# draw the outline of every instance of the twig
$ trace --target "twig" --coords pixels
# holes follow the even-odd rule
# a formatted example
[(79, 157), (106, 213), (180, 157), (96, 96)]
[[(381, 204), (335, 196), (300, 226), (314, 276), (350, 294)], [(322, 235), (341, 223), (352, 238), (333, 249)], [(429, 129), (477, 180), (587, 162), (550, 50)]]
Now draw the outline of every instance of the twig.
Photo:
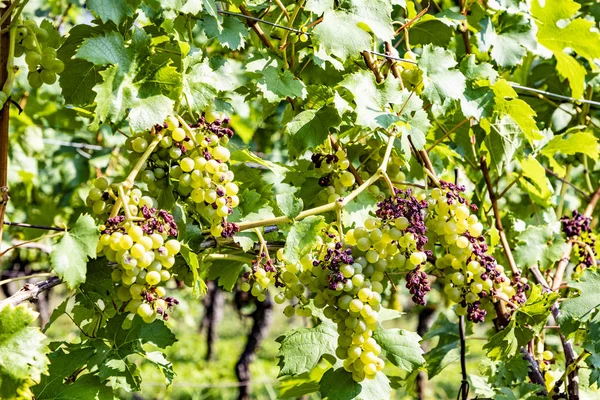
[(394, 36), (396, 36), (411, 25), (428, 11), (428, 10), (430, 6), (429, 0), (427, 6), (420, 11), (416, 16), (401, 26), (394, 34)]
[(465, 328), (465, 323), (464, 316), (459, 316), (459, 325), (460, 347), (460, 353), (461, 373), (462, 377), (461, 384), (458, 397), (463, 400), (467, 400), (469, 391), (469, 385), (466, 366), (466, 351)]
[(56, 276), (53, 276), (46, 280), (33, 284), (27, 284), (23, 286), (20, 290), (13, 295), (4, 300), (0, 301), (0, 310), (9, 305), (13, 306), (13, 307), (26, 301), (32, 301), (36, 300), (38, 295), (43, 292), (52, 288), (62, 283), (62, 280)]
[[(559, 335), (565, 355), (565, 360), (566, 370), (575, 360), (575, 353), (571, 344), (559, 330)], [(568, 383), (567, 388), (570, 399), (578, 399), (579, 386), (578, 385), (578, 372), (576, 368), (573, 372), (568, 375)], [(534, 264), (528, 268), (532, 272), (538, 283), (542, 285), (544, 292), (549, 292), (553, 290), (549, 285), (536, 264)], [(560, 315), (560, 312), (556, 303), (551, 306), (551, 312), (556, 323), (557, 323)], [(568, 246), (572, 248), (572, 245)]]
[(361, 53), (364, 59), (367, 66), (373, 73), (376, 79), (376, 82), (379, 83), (383, 82), (384, 79), (382, 74), (375, 62), (368, 51), (364, 51)]
[[(299, 34), (304, 34), (310, 35), (309, 33), (303, 32), (297, 29), (281, 25), (268, 21), (255, 17), (250, 14), (243, 14), (226, 11), (219, 10), (218, 13), (220, 14), (238, 17), (242, 18), (267, 25), (275, 27), (289, 31)], [(289, 20), (289, 16), (286, 10), (286, 16)], [(278, 2), (280, 0), (275, 0)]]
[(245, 17), (249, 17), (247, 23), (252, 28), (259, 38), (265, 45), (276, 53), (278, 53), (277, 49), (272, 43), (265, 33), (255, 20), (255, 18), (247, 9), (244, 5), (240, 5), (240, 9)]
[[(8, 190), (8, 170), (9, 124), (10, 102), (6, 101), (3, 105), (0, 114), (0, 221), (4, 221), (6, 206), (9, 199)], [(11, 33), (15, 29), (9, 29), (9, 31), (5, 32), (0, 35), (0, 85), (4, 91), (6, 85), (10, 83), (13, 72), (9, 70), (12, 64), (11, 55), (11, 47), (14, 52), (14, 41), (11, 45)], [(0, 28), (4, 29), (9, 28), (11, 21), (11, 16), (13, 8), (20, 3), (17, 0), (13, 3), (7, 1), (3, 4), (7, 7), (2, 11)], [(4, 225), (0, 223), (0, 243), (3, 236), (3, 231)], [(7, 96), (11, 95), (9, 90)]]
[(524, 86), (514, 83), (510, 83), (510, 86), (516, 89), (527, 91), (534, 93), (540, 94), (545, 96), (552, 97), (563, 100), (575, 103), (588, 104), (596, 107), (600, 107), (600, 102), (590, 100), (582, 99), (578, 99), (571, 97), (558, 94), (537, 89)]
[(501, 220), (501, 216), (498, 205), (496, 194), (492, 185), (492, 184), (484, 155), (480, 162), (480, 168), (483, 174), (492, 206), (495, 222), (495, 226), (498, 231), (501, 243), (508, 262), (512, 272), (515, 275), (520, 274), (515, 261), (504, 230)]
[(434, 148), (441, 143), (449, 136), (464, 124), (469, 121), (469, 119), (465, 119), (458, 124), (449, 131), (447, 132), (446, 133), (443, 127), (436, 121), (437, 124), (445, 133), (444, 136), (434, 142), (434, 144), (427, 149), (427, 152), (429, 152)]
[(500, 199), (504, 197), (504, 196), (512, 186), (513, 186), (520, 180), (524, 173), (524, 171), (521, 171), (517, 177), (510, 183), (509, 183), (501, 193), (497, 195), (497, 199)]
[(274, 1), (277, 5), (282, 11), (282, 12), (285, 16), (288, 21), (289, 21), (290, 17), (288, 12), (284, 5), (281, 2), (281, 0), (274, 0)]
[(521, 347), (520, 351), (523, 357), (529, 364), (528, 371), (528, 375), (531, 381), (536, 384), (540, 385), (542, 388), (537, 394), (541, 396), (545, 396), (548, 395), (545, 385), (545, 381), (543, 376), (539, 368), (538, 362), (534, 359), (532, 355), (522, 347)]
[(544, 168), (546, 172), (562, 182), (563, 183), (570, 186), (571, 187), (585, 197), (586, 201), (591, 199), (590, 195), (578, 187), (568, 180), (559, 176), (551, 170), (546, 167), (544, 167)]
[(52, 273), (37, 273), (39, 274), (25, 275), (19, 276), (3, 280), (0, 281), (0, 286), (13, 282), (21, 280), (25, 280), (37, 278), (41, 277), (45, 277), (53, 275)]
[[(462, 25), (460, 30), (464, 45), (466, 54), (471, 54), (471, 49), (469, 35), (467, 17), (463, 21)], [(467, 16), (467, 8), (464, 0), (459, 0), (459, 1), (461, 12), (465, 17)]]
[(404, 62), (417, 65), (416, 64), (418, 63), (416, 61), (398, 57), (373, 51), (368, 50), (364, 50), (367, 52), (374, 55), (385, 58)]

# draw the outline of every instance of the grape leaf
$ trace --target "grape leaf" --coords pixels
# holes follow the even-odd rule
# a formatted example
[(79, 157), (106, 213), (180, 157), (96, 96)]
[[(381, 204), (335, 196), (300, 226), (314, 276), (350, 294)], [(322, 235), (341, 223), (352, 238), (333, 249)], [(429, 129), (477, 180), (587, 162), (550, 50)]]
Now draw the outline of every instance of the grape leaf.
[(327, 7), (323, 2), (311, 6), (318, 12), (323, 10), (323, 21), (315, 27), (311, 35), (311, 39), (315, 45), (322, 47), (326, 53), (331, 54), (343, 60), (360, 56), (360, 52), (371, 48), (371, 36), (365, 28), (369, 28), (380, 40), (387, 41), (393, 38), (394, 31), (391, 26), (391, 18), (392, 6), (390, 2), (382, 0), (346, 0), (340, 7), (334, 10), (330, 1)]
[(295, 78), (287, 69), (281, 72), (276, 68), (272, 66), (268, 66), (261, 71), (263, 76), (257, 81), (256, 86), (263, 94), (266, 100), (271, 103), (276, 103), (288, 97), (295, 98), (304, 98), (307, 94), (305, 84), (300, 80)]
[(213, 102), (218, 92), (216, 87), (218, 83), (218, 76), (211, 68), (207, 59), (205, 61), (193, 64), (188, 69), (183, 78), (183, 93), (185, 97), (185, 101), (189, 103), (189, 108), (197, 110), (201, 110)]
[(451, 26), (449, 26), (433, 16), (429, 14), (425, 14), (420, 20), (411, 27), (410, 32), (410, 39), (412, 44), (417, 45), (415, 44), (425, 45), (430, 44), (443, 47), (448, 45), (453, 36), (454, 32)]
[(335, 350), (337, 346), (337, 340), (338, 334), (335, 326), (330, 323), (322, 323), (312, 328), (298, 328), (288, 332), (277, 338), (277, 342), (281, 344), (278, 355), (280, 371), (279, 376), (291, 375), (293, 376), (312, 371), (324, 355), (335, 356)]
[(220, 25), (215, 18), (207, 18), (204, 22), (204, 28), (207, 36), (216, 38), (220, 44), (233, 50), (237, 50), (242, 49), (245, 45), (245, 40), (248, 36), (248, 29), (244, 24), (234, 17), (225, 17)]
[(594, 69), (594, 60), (600, 57), (600, 34), (595, 28), (595, 22), (581, 18), (572, 19), (577, 13), (581, 5), (572, 0), (546, 0), (543, 4), (538, 0), (533, 0), (531, 8), (531, 12), (538, 28), (537, 38), (540, 44), (551, 50), (557, 61), (556, 69), (561, 76), (568, 81), (573, 97), (582, 99), (585, 83), (586, 69), (573, 56), (568, 54), (565, 49), (570, 49), (587, 60)]
[(357, 124), (374, 129), (381, 126), (387, 129), (390, 125), (399, 119), (392, 112), (390, 104), (403, 104), (403, 100), (405, 100), (404, 93), (400, 88), (397, 80), (393, 77), (389, 77), (381, 84), (377, 84), (374, 75), (368, 71), (360, 71), (347, 76), (339, 85), (350, 91), (354, 97), (354, 101), (356, 104)]
[(505, 68), (512, 67), (521, 63), (528, 50), (532, 51), (536, 49), (537, 43), (535, 39), (535, 32), (532, 26), (530, 18), (522, 13), (515, 13), (503, 12), (498, 15), (495, 24), (490, 17), (484, 18), (480, 23), (482, 29), (477, 33), (480, 40), (480, 50), (486, 52), (491, 49), (490, 55), (497, 64)]
[[(221, 286), (224, 290), (231, 291), (236, 284), (244, 267), (245, 263), (235, 260), (220, 260), (216, 261), (212, 261), (208, 269), (208, 275), (207, 279), (217, 281), (219, 286)], [(251, 263), (249, 259), (248, 264)]]
[(98, 230), (92, 217), (86, 214), (80, 216), (71, 230), (65, 233), (54, 247), (51, 256), (51, 266), (53, 270), (70, 288), (74, 288), (85, 282), (86, 276), (88, 258), (96, 258), (96, 248), (100, 235)]
[(293, 120), (288, 123), (285, 128), (285, 133), (288, 139), (288, 150), (291, 157), (296, 157), (303, 154), (307, 150), (322, 144), (328, 136), (330, 129), (337, 126), (341, 121), (336, 110), (330, 107), (324, 107), (318, 110), (306, 110), (295, 116)]
[(133, 16), (134, 10), (132, 6), (128, 2), (119, 0), (88, 0), (86, 4), (87, 9), (88, 9), (96, 15), (104, 22), (112, 21), (118, 25), (128, 17)]
[(581, 321), (586, 321), (592, 318), (600, 305), (600, 300), (598, 296), (600, 289), (600, 273), (588, 269), (584, 273), (580, 281), (575, 281), (569, 282), (569, 287), (579, 290), (579, 296), (570, 298), (560, 303), (561, 319), (572, 318)]
[(291, 219), (295, 218), (303, 209), (303, 203), (302, 199), (298, 199), (291, 193), (282, 193), (276, 195), (277, 203), (279, 208), (284, 215)]
[(122, 35), (117, 32), (109, 32), (102, 36), (86, 38), (75, 54), (76, 58), (87, 60), (95, 65), (118, 65), (122, 71), (128, 71), (133, 61), (133, 50), (128, 47), (126, 47)]
[(31, 323), (37, 319), (38, 314), (29, 309), (26, 305), (22, 304), (16, 307), (8, 305), (0, 310), (0, 397), (5, 399), (32, 398), (30, 387), (41, 380), (41, 374), (46, 373), (48, 362), (46, 355), (48, 349), (45, 343), (46, 336), (36, 327), (28, 327)]
[(599, 153), (598, 140), (591, 132), (584, 131), (572, 133), (568, 132), (564, 134), (555, 136), (544, 146), (540, 153), (544, 155), (548, 158), (553, 169), (556, 172), (561, 176), (564, 176), (566, 171), (565, 167), (563, 166), (554, 159), (554, 155), (558, 153), (566, 155), (571, 155), (580, 153), (586, 155), (597, 162)]
[(289, 263), (296, 263), (313, 249), (317, 241), (319, 233), (324, 226), (324, 218), (321, 216), (310, 216), (295, 223), (291, 228), (286, 240), (283, 258)]
[(519, 243), (515, 250), (515, 259), (519, 268), (526, 268), (531, 265), (539, 264), (542, 270), (549, 268), (552, 264), (560, 259), (567, 245), (563, 238), (557, 235), (556, 228), (548, 225), (540, 226), (528, 226), (526, 230), (520, 233), (516, 238)]
[(360, 400), (389, 399), (391, 395), (391, 389), (388, 378), (382, 372), (378, 372), (374, 379), (366, 379), (360, 383), (355, 381), (350, 373), (341, 368), (337, 369), (330, 369), (324, 375), (320, 383), (320, 390), (322, 395), (328, 400)]
[(525, 101), (518, 99), (518, 95), (512, 88), (506, 80), (500, 79), (492, 87), (494, 94), (495, 107), (494, 108), (496, 116), (501, 119), (505, 116), (509, 116), (519, 127), (531, 145), (536, 140), (544, 138), (537, 127), (535, 119), (536, 113)]
[(429, 341), (435, 337), (439, 337), (436, 347), (428, 351), (425, 355), (428, 376), (432, 378), (437, 375), (445, 368), (460, 359), (459, 341), (460, 339), (457, 324), (450, 321), (444, 314), (440, 313), (437, 319), (433, 325), (424, 336), (422, 340)]
[(150, 130), (158, 121), (164, 121), (167, 117), (173, 113), (174, 102), (169, 98), (163, 95), (157, 95), (146, 98), (139, 98), (134, 101), (128, 117), (129, 122), (132, 129), (137, 132), (141, 132), (146, 130)]
[(419, 344), (421, 338), (418, 334), (401, 329), (385, 329), (380, 327), (373, 333), (373, 337), (382, 348), (382, 355), (393, 364), (402, 369), (408, 372), (412, 372), (416, 368), (426, 362), (422, 355), (424, 353)]
[(457, 64), (454, 58), (454, 53), (443, 48), (430, 45), (424, 45), (422, 54), (417, 63), (423, 74), (423, 95), (431, 102), (442, 107), (447, 99), (459, 99), (465, 90), (466, 78), (459, 70), (453, 69)]
[(546, 172), (543, 166), (531, 155), (530, 156), (520, 161), (523, 175), (519, 182), (529, 194), (532, 200), (545, 207), (550, 206), (550, 199), (553, 193), (553, 189), (546, 175)]
[(180, 252), (182, 256), (191, 270), (193, 275), (193, 283), (192, 294), (193, 298), (197, 299), (205, 295), (207, 291), (207, 287), (205, 282), (200, 276), (201, 269), (198, 258), (198, 255), (194, 253), (186, 246), (182, 246)]

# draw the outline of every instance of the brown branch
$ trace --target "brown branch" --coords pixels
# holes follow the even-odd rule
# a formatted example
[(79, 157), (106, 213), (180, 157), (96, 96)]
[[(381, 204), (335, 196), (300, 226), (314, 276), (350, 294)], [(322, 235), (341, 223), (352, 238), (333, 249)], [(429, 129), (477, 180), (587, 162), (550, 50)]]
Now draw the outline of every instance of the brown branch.
[(591, 200), (590, 195), (581, 189), (579, 188), (571, 182), (566, 179), (562, 178), (555, 173), (551, 170), (546, 167), (544, 167), (545, 171), (549, 174), (553, 176), (560, 181), (565, 184), (568, 185), (584, 196), (586, 200)]
[(524, 359), (529, 362), (528, 375), (532, 382), (541, 386), (543, 388), (537, 394), (541, 396), (545, 396), (548, 395), (545, 385), (545, 381), (543, 376), (539, 368), (539, 364), (533, 357), (525, 348), (521, 347), (520, 351)]
[(430, 6), (430, 3), (428, 2), (427, 6), (420, 11), (416, 16), (401, 26), (394, 34), (394, 36), (396, 36), (411, 25), (425, 14), (428, 10)]
[[(4, 221), (6, 206), (9, 200), (8, 187), (8, 149), (10, 101), (9, 97), (4, 104), (0, 113), (0, 221)], [(10, 53), (10, 33), (8, 28), (11, 22), (12, 5), (10, 0), (3, 3), (5, 7), (0, 17), (4, 20), (0, 28), (5, 31), (0, 35), (0, 88), (4, 88), (10, 76), (8, 68)], [(3, 229), (4, 225), (0, 223), (0, 242), (3, 235)]]
[(370, 53), (368, 51), (364, 51), (361, 53), (364, 59), (367, 66), (373, 73), (376, 79), (376, 82), (379, 83), (383, 82), (384, 78), (374, 59), (372, 58)]
[[(251, 19), (247, 19), (247, 24), (252, 28), (259, 38), (265, 45), (276, 53), (278, 53), (277, 49), (272, 43), (260, 26), (259, 26), (257, 21)], [(247, 9), (244, 5), (240, 5), (239, 8), (243, 15), (253, 18), (255, 18)]]
[(13, 307), (26, 301), (35, 301), (39, 294), (52, 288), (62, 283), (61, 279), (55, 276), (43, 281), (32, 284), (26, 284), (17, 292), (15, 294), (4, 300), (0, 301), (0, 310), (9, 305), (13, 306)]
[[(471, 54), (470, 43), (468, 28), (468, 24), (467, 17), (463, 21), (461, 29), (460, 28), (462, 38), (464, 43), (465, 49), (466, 54)], [(460, 3), (461, 13), (466, 17), (467, 11), (466, 7), (465, 6), (464, 0), (460, 0), (459, 3)]]
[[(576, 358), (572, 345), (565, 337), (559, 329), (559, 335), (565, 355), (565, 370), (568, 370), (569, 366), (575, 362)], [(568, 376), (568, 381), (567, 388), (569, 395), (569, 399), (579, 399), (578, 391), (578, 370), (576, 367)], [(538, 283), (542, 285), (544, 292), (548, 292), (552, 291), (537, 265), (529, 266), (529, 270), (532, 272)], [(556, 303), (551, 306), (551, 312), (556, 323), (558, 326), (558, 321), (560, 314), (557, 304)], [(599, 193), (600, 189), (596, 192)]]
[[(386, 58), (389, 64), (390, 69), (394, 77), (399, 80), (401, 89), (404, 89), (404, 84), (401, 75), (401, 70), (396, 62), (391, 58)], [(391, 56), (393, 47), (390, 42), (385, 42), (386, 54)]]
[(480, 168), (483, 174), (492, 206), (495, 222), (495, 226), (498, 231), (501, 243), (508, 262), (512, 272), (515, 276), (520, 274), (519, 268), (518, 269), (511, 250), (501, 221), (501, 217), (497, 200), (497, 197), (492, 184), (489, 172), (485, 158), (483, 155), (480, 162)]

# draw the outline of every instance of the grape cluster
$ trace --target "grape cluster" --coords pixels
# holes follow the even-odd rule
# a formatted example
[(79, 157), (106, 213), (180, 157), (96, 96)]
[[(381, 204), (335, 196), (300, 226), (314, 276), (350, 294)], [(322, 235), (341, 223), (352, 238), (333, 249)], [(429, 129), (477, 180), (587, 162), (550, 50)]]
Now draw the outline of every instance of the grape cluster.
[(245, 292), (251, 292), (252, 296), (256, 297), (258, 301), (265, 301), (267, 289), (270, 284), (274, 282), (275, 286), (278, 287), (282, 286), (279, 280), (278, 271), (273, 260), (265, 253), (261, 253), (252, 263), (250, 271), (246, 272), (243, 277), (243, 281), (241, 285), (241, 290)]
[(571, 218), (566, 217), (560, 220), (563, 224), (563, 231), (569, 239), (575, 240), (574, 247), (578, 254), (579, 262), (577, 266), (578, 272), (594, 266), (595, 261), (594, 261), (597, 256), (596, 251), (596, 235), (592, 232), (591, 225), (592, 220), (591, 217), (587, 217), (575, 210), (574, 210)]
[(210, 124), (203, 115), (196, 124), (188, 126), (172, 116), (167, 119), (164, 125), (155, 127), (154, 132), (143, 132), (130, 137), (127, 143), (134, 154), (145, 152), (154, 134), (163, 135), (156, 150), (148, 159), (141, 173), (141, 180), (147, 184), (149, 193), (156, 193), (165, 189), (170, 184), (174, 186), (178, 195), (194, 207), (196, 211), (211, 222), (211, 235), (229, 237), (238, 232), (237, 225), (226, 222), (226, 218), (240, 202), (238, 195), (239, 188), (234, 182), (234, 174), (229, 168), (230, 152), (226, 146), (234, 132), (227, 127), (228, 119), (214, 121)]
[(326, 188), (327, 202), (334, 202), (339, 198), (344, 196), (355, 183), (355, 176), (348, 170), (350, 163), (346, 156), (345, 150), (341, 149), (335, 151), (324, 145), (321, 150), (312, 154), (311, 159), (316, 169), (321, 176), (319, 179), (319, 185)]
[(446, 283), (444, 291), (451, 301), (457, 303), (456, 312), (460, 315), (466, 315), (469, 320), (475, 322), (482, 322), (488, 312), (482, 307), (482, 302), (490, 301), (495, 293), (502, 292), (509, 298), (513, 298), (517, 293), (504, 273), (503, 267), (497, 264), (495, 258), (488, 254), (488, 247), (482, 234), (483, 226), (478, 220), (477, 216), (470, 212), (478, 210), (474, 204), (470, 205), (462, 195), (465, 188), (448, 182), (440, 181), (442, 187), (432, 190), (429, 207), (431, 214), (427, 222), (427, 226), (430, 231), (430, 239), (434, 234), (447, 253), (438, 258), (435, 266), (444, 271), (446, 278)]
[(138, 210), (129, 221), (123, 214), (108, 218), (105, 224), (100, 227), (102, 233), (97, 250), (98, 255), (106, 257), (108, 261), (116, 264), (112, 272), (112, 280), (118, 284), (117, 296), (120, 301), (127, 302), (125, 310), (130, 313), (126, 321), (130, 323), (136, 313), (148, 324), (159, 316), (166, 320), (170, 311), (174, 305), (178, 304), (177, 300), (171, 297), (165, 297), (165, 288), (157, 285), (167, 282), (171, 277), (170, 269), (175, 263), (175, 256), (179, 253), (181, 244), (175, 239), (178, 233), (177, 226), (172, 216), (166, 210), (158, 210), (146, 204), (139, 206), (139, 202), (132, 190), (125, 200), (125, 207), (135, 206)]
[(32, 88), (38, 88), (45, 84), (49, 85), (55, 83), (58, 75), (64, 70), (64, 63), (58, 59), (56, 49), (49, 45), (48, 41), (49, 37), (49, 32), (45, 29), (38, 26), (34, 20), (26, 20), (22, 26), (17, 29), (17, 42), (15, 48), (15, 57), (19, 57), (25, 53), (25, 60), (29, 68), (28, 81)]

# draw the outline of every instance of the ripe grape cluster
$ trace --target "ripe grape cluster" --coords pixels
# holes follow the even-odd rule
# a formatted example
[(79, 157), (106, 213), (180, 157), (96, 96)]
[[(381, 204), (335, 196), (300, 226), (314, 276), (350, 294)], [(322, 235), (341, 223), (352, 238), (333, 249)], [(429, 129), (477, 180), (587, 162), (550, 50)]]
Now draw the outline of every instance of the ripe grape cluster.
[(229, 168), (230, 151), (226, 146), (234, 132), (227, 125), (229, 119), (217, 120), (209, 123), (203, 115), (196, 124), (189, 126), (174, 116), (170, 116), (162, 126), (158, 126), (151, 132), (143, 132), (135, 135), (128, 139), (128, 145), (135, 154), (141, 154), (145, 152), (149, 144), (157, 133), (162, 136), (156, 151), (151, 154), (141, 172), (141, 180), (147, 184), (148, 191), (155, 194), (171, 185), (176, 189), (176, 193), (211, 223), (211, 235), (229, 237), (237, 232), (237, 226), (226, 221), (227, 216), (231, 214), (240, 201), (238, 196), (239, 188), (234, 182), (234, 174)]
[(591, 225), (592, 219), (591, 217), (587, 217), (575, 210), (574, 210), (570, 219), (566, 217), (560, 220), (563, 224), (563, 231), (568, 238), (575, 241), (574, 247), (578, 254), (579, 260), (579, 264), (577, 265), (578, 273), (587, 268), (595, 267), (595, 260), (597, 256), (595, 247), (596, 245), (596, 235), (592, 232)]
[(18, 28), (17, 33), (17, 42), (15, 48), (15, 57), (19, 57), (25, 53), (25, 60), (29, 68), (28, 81), (32, 88), (38, 88), (45, 84), (49, 85), (55, 83), (58, 75), (64, 70), (64, 63), (58, 59), (56, 49), (49, 45), (49, 32), (45, 29), (38, 26), (34, 20), (26, 20), (23, 25)]
[(436, 238), (445, 250), (445, 254), (437, 259), (436, 266), (445, 272), (446, 279), (444, 291), (452, 302), (457, 303), (456, 312), (460, 315), (466, 315), (469, 320), (475, 322), (483, 322), (487, 313), (482, 303), (489, 302), (497, 292), (502, 292), (509, 298), (514, 298), (517, 293), (504, 273), (503, 267), (497, 264), (495, 258), (488, 253), (488, 247), (482, 234), (483, 226), (472, 212), (477, 210), (476, 206), (468, 203), (462, 194), (466, 188), (447, 182), (441, 181), (441, 188), (432, 190), (429, 202), (430, 215), (426, 225)]
[(140, 200), (133, 189), (126, 197), (124, 207), (136, 207), (137, 211), (129, 221), (124, 215), (118, 215), (107, 219), (105, 224), (100, 226), (102, 234), (97, 249), (98, 255), (106, 257), (108, 261), (116, 264), (112, 272), (112, 279), (117, 285), (117, 296), (119, 300), (126, 303), (125, 310), (129, 313), (126, 324), (130, 323), (136, 313), (148, 324), (158, 317), (167, 320), (169, 311), (179, 302), (171, 297), (166, 297), (165, 289), (159, 284), (166, 283), (171, 277), (170, 269), (175, 263), (175, 256), (180, 252), (180, 244), (175, 238), (178, 233), (177, 226), (172, 216), (166, 210), (159, 210), (147, 204), (140, 205)]
[(319, 179), (319, 185), (326, 188), (327, 202), (333, 202), (347, 193), (349, 189), (355, 184), (355, 176), (348, 170), (350, 163), (346, 156), (345, 150), (341, 149), (335, 151), (324, 144), (320, 150), (312, 154), (311, 159), (316, 169), (321, 176)]
[(267, 289), (270, 284), (274, 282), (275, 286), (278, 287), (282, 285), (279, 281), (278, 271), (273, 260), (265, 253), (261, 253), (256, 259), (252, 261), (251, 270), (245, 273), (243, 278), (244, 280), (241, 286), (241, 290), (245, 292), (251, 292), (252, 296), (256, 297), (258, 301), (265, 301)]

